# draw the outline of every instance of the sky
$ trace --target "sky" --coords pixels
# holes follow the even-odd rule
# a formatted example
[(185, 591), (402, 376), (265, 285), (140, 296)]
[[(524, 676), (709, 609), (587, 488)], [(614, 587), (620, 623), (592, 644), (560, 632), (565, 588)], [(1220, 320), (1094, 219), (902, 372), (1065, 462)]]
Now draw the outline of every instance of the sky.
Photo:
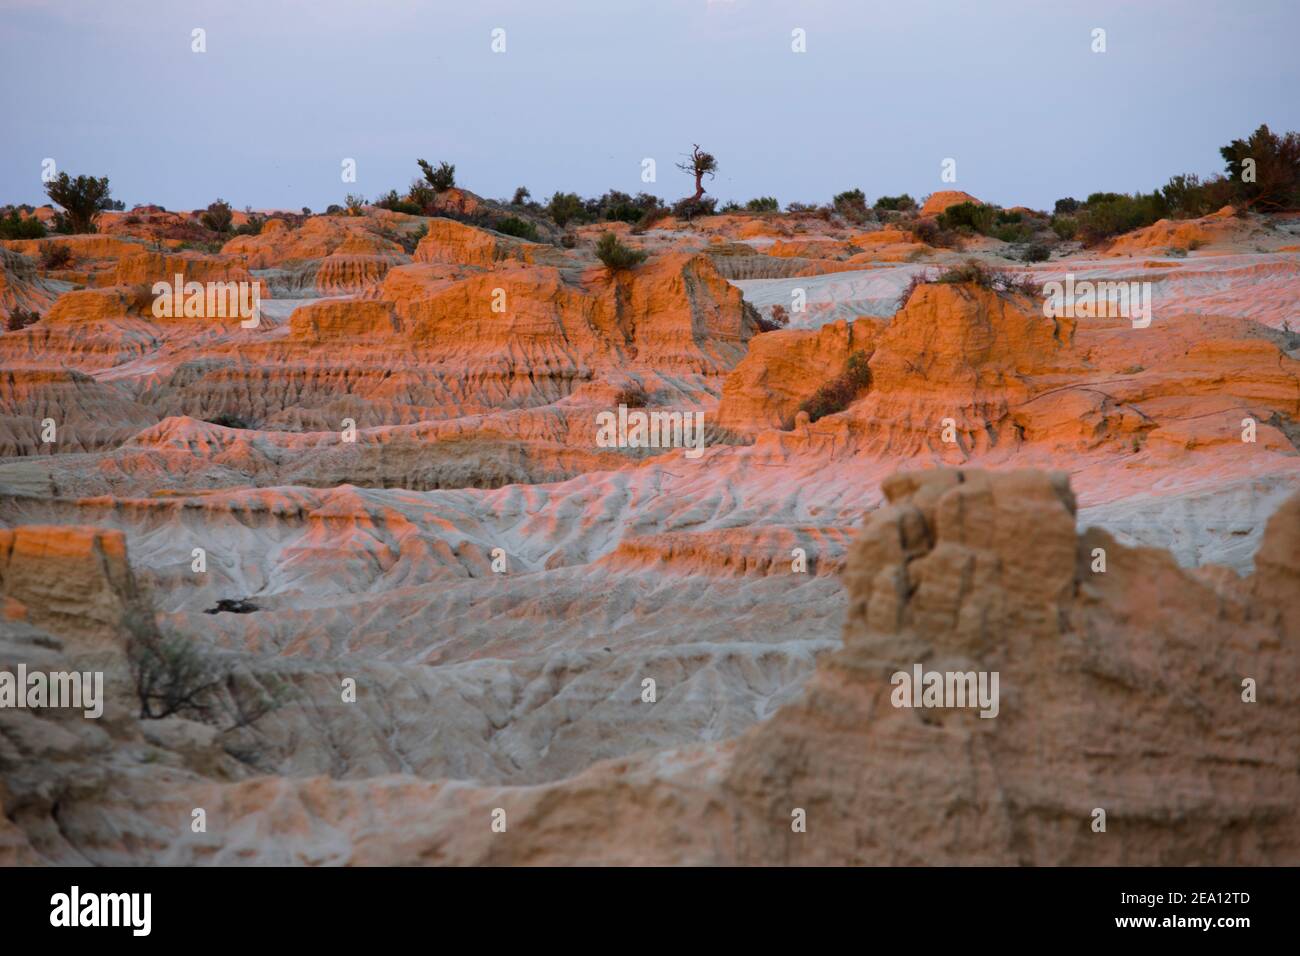
[[(417, 158), (455, 163), (458, 186), (498, 199), (525, 185), (538, 200), (559, 189), (594, 196), (612, 188), (676, 199), (693, 192), (691, 179), (673, 167), (696, 142), (718, 157), (719, 174), (705, 189), (722, 201), (771, 195), (783, 202), (825, 202), (842, 189), (861, 188), (869, 197), (959, 188), (987, 202), (1049, 209), (1060, 196), (1156, 188), (1175, 173), (1220, 171), (1219, 147), (1265, 123), (1278, 132), (1300, 128), (1300, 1), (1284, 0), (626, 0), (0, 0), (0, 203), (43, 203), (42, 163), (52, 158), (56, 170), (110, 177), (116, 199), (186, 210), (223, 198), (239, 208), (323, 209), (351, 192), (373, 198), (418, 176)], [(955, 159), (956, 182), (941, 181), (943, 160)], [(656, 182), (641, 180), (645, 158), (655, 159)], [(205, 31), (206, 52), (193, 52), (193, 30)], [(1106, 52), (1093, 52), (1095, 29), (1105, 30)], [(504, 30), (505, 52), (493, 52), (493, 30)], [(356, 163), (356, 182), (341, 179), (346, 159)], [(803, 30), (805, 53), (792, 50), (794, 30)]]

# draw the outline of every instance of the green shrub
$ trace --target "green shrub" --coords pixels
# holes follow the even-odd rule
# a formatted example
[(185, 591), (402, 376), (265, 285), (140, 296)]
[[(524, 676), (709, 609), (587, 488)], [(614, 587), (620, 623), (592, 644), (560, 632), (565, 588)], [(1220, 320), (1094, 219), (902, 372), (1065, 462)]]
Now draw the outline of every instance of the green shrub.
[(905, 193), (898, 196), (883, 196), (878, 198), (873, 207), (879, 210), (896, 211), (902, 211), (916, 208), (917, 204), (915, 200)]
[(671, 212), (674, 217), (689, 221), (698, 216), (705, 216), (714, 214), (716, 209), (716, 200), (711, 197), (703, 197), (699, 199), (688, 197), (675, 202), (671, 208)]
[(444, 161), (435, 169), (422, 158), (416, 161), (429, 185), (438, 193), (446, 191), (455, 186), (455, 166)]
[(937, 245), (941, 231), (938, 223), (934, 218), (926, 217), (916, 219), (909, 224), (909, 230), (916, 241), (930, 245)]
[(408, 189), (406, 201), (419, 209), (421, 214), (430, 214), (436, 201), (437, 193), (427, 182), (418, 179), (412, 181)]
[(799, 405), (799, 410), (806, 412), (812, 422), (845, 409), (863, 392), (869, 389), (871, 384), (871, 374), (866, 353), (862, 351), (856, 351), (850, 355), (844, 372), (825, 383), (811, 396)]
[(780, 204), (776, 197), (766, 196), (752, 199), (747, 202), (745, 206), (745, 211), (756, 213), (777, 212), (780, 208)]
[(1090, 196), (1087, 205), (1078, 212), (1078, 234), (1086, 244), (1093, 245), (1135, 229), (1146, 227), (1163, 218), (1167, 211), (1163, 197), (1158, 193), (1129, 195), (1106, 193)]
[(496, 222), (492, 228), (500, 233), (534, 242), (540, 241), (536, 227), (533, 223), (513, 216), (509, 216)]
[(633, 223), (639, 222), (647, 210), (658, 207), (662, 204), (657, 196), (642, 192), (635, 197), (618, 190), (609, 190), (601, 197), (585, 201), (583, 217), (589, 221), (619, 221)]
[(108, 177), (97, 178), (81, 175), (72, 180), (67, 172), (63, 172), (45, 186), (46, 193), (53, 202), (62, 207), (64, 211), (59, 217), (60, 231), (76, 234), (93, 232), (95, 220), (111, 194)]
[(806, 217), (811, 216), (829, 221), (832, 212), (831, 206), (824, 206), (814, 203), (806, 203), (794, 201), (787, 204), (786, 211), (789, 213)]
[(9, 239), (16, 240), (41, 238), (46, 235), (46, 230), (43, 224), (34, 217), (23, 218), (17, 208), (11, 208), (7, 215), (0, 219), (0, 239)]
[(231, 230), (233, 211), (230, 205), (219, 197), (215, 202), (211, 203), (199, 217), (200, 223), (206, 228), (219, 234), (225, 234)]
[(521, 186), (516, 189), (511, 201), (511, 205), (525, 205), (531, 197), (530, 191), (525, 187)]
[(1073, 240), (1077, 234), (1078, 230), (1078, 221), (1074, 217), (1063, 215), (1054, 215), (1050, 222), (1051, 228), (1059, 238), (1065, 241)]
[(566, 193), (557, 191), (551, 198), (546, 207), (546, 212), (558, 226), (563, 227), (571, 221), (581, 221), (586, 212), (585, 205), (579, 196), (574, 193)]
[(672, 215), (671, 210), (665, 206), (655, 206), (657, 207), (647, 209), (634, 227), (633, 232), (639, 234), (654, 226), (658, 222)]
[(374, 206), (387, 210), (412, 215), (422, 215), (424, 211), (423, 207), (408, 199), (403, 199), (395, 190), (391, 190), (375, 201)]
[(1048, 261), (1051, 256), (1051, 248), (1046, 243), (1034, 242), (1027, 246), (1021, 254), (1021, 261), (1028, 262), (1039, 262)]
[[(1300, 134), (1291, 131), (1281, 137), (1271, 132), (1267, 125), (1262, 125), (1246, 140), (1234, 140), (1219, 151), (1226, 164), (1227, 178), (1238, 202), (1255, 206), (1264, 211), (1278, 211), (1297, 207), (1300, 196)], [(1247, 182), (1242, 179), (1246, 159), (1254, 160), (1254, 182)]]
[(622, 243), (614, 233), (606, 232), (598, 240), (595, 251), (598, 258), (611, 272), (616, 271), (630, 269), (644, 261), (647, 255), (645, 252), (633, 249)]
[(1068, 197), (1056, 200), (1053, 212), (1057, 215), (1068, 215), (1077, 211), (1082, 204), (1076, 199)]
[(948, 207), (938, 218), (938, 223), (941, 229), (959, 231), (966, 231), (982, 234), (989, 234), (992, 229), (995, 212), (991, 207), (967, 201)]
[(866, 197), (861, 189), (854, 188), (835, 195), (832, 201), (833, 208), (842, 215), (855, 220), (865, 218), (867, 214)]
[(993, 226), (989, 234), (998, 240), (1008, 243), (1021, 243), (1028, 242), (1032, 237), (1035, 231), (1033, 227), (1026, 223), (1020, 222), (1011, 222)]
[(236, 227), (233, 231), (235, 236), (254, 235), (259, 235), (266, 221), (265, 217), (256, 215), (252, 215), (245, 224)]

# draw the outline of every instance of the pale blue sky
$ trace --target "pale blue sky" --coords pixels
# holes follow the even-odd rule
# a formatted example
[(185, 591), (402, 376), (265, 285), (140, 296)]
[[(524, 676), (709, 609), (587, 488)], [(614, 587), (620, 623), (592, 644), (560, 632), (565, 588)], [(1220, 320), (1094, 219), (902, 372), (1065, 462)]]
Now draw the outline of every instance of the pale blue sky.
[[(1300, 4), (1294, 0), (785, 0), (0, 0), (0, 202), (42, 202), (41, 160), (52, 156), (62, 171), (110, 176), (116, 198), (188, 209), (221, 196), (238, 206), (322, 209), (352, 191), (372, 197), (417, 176), (416, 157), (455, 162), (459, 184), (490, 197), (507, 196), (520, 184), (542, 199), (558, 188), (590, 195), (612, 188), (679, 198), (692, 190), (673, 164), (696, 141), (717, 155), (722, 170), (708, 191), (723, 200), (765, 195), (812, 203), (855, 185), (874, 197), (906, 191), (917, 197), (940, 188), (940, 162), (954, 157), (959, 187), (987, 201), (1048, 207), (1060, 196), (1157, 187), (1175, 172), (1216, 172), (1219, 146), (1265, 122), (1278, 131), (1300, 128)], [(648, 188), (639, 181), (642, 157), (658, 160), (658, 182)], [(339, 181), (344, 157), (358, 160), (357, 184)], [(207, 30), (207, 53), (191, 53), (192, 28)], [(791, 29), (806, 30), (807, 53), (791, 53)], [(1107, 29), (1107, 53), (1090, 51), (1094, 27)], [(489, 48), (494, 27), (506, 29), (507, 53)]]

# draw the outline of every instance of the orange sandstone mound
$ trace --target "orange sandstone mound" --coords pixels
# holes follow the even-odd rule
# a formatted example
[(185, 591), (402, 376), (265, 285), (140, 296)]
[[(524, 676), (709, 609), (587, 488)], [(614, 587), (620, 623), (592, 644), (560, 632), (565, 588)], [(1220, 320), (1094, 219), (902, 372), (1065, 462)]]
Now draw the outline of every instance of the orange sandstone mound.
[(952, 206), (968, 202), (983, 206), (981, 201), (967, 193), (957, 190), (942, 190), (931, 194), (921, 208), (919, 214), (924, 217), (936, 216)]

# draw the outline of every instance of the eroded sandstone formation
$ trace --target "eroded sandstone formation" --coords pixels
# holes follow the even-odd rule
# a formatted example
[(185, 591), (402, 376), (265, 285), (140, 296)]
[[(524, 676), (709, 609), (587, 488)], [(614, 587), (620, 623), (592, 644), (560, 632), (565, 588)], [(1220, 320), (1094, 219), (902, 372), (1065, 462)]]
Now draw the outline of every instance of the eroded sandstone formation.
[[(41, 319), (0, 339), (0, 667), (101, 668), (106, 678), (104, 717), (0, 708), (0, 863), (1298, 863), (1294, 816), (1300, 404), (1293, 238), (1265, 217), (1219, 215), (1127, 236), (1110, 251), (1017, 268), (1041, 285), (1065, 277), (1149, 283), (1154, 321), (1047, 315), (1033, 290), (999, 293), (970, 282), (910, 282), (963, 260), (890, 225), (807, 216), (729, 214), (653, 224), (594, 223), (526, 241), (491, 230), (505, 207), (449, 189), (437, 215), (280, 216), (221, 247), (185, 248), (193, 217), (150, 210), (106, 219), (101, 235), (7, 242), (0, 256), (0, 307), (32, 309)], [(129, 652), (159, 639), (192, 650), (224, 675), (209, 708), (143, 720)], [(890, 675), (915, 667), (1001, 676), (996, 718), (967, 709), (894, 708)], [(262, 316), (154, 315), (152, 283), (259, 282)], [(705, 449), (609, 447), (596, 421), (619, 407), (647, 414), (704, 416)], [(606, 231), (648, 256), (631, 270), (604, 269), (592, 248)], [(802, 410), (853, 365), (859, 376), (812, 420)], [(1008, 248), (987, 238), (964, 253), (994, 263)], [(60, 243), (72, 258), (57, 269), (39, 263)], [(209, 814), (206, 834), (188, 827), (196, 806)]]

